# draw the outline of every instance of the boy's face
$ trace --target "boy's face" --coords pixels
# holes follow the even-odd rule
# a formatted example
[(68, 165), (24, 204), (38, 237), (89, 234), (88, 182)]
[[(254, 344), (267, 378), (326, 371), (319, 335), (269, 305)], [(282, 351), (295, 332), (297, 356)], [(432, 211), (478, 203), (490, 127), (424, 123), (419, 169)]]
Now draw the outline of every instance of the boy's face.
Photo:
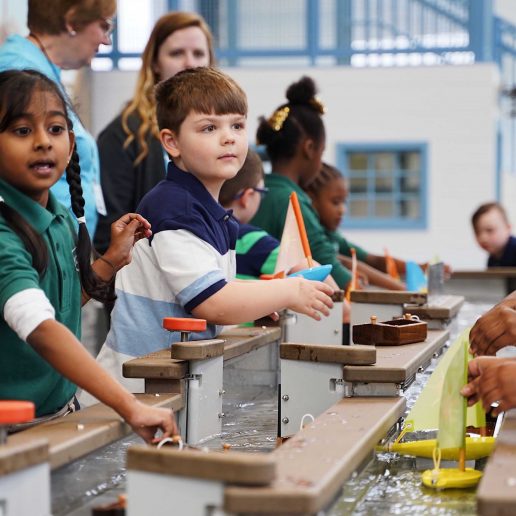
[(217, 198), (223, 182), (235, 176), (242, 166), (247, 155), (248, 145), (246, 122), (246, 116), (239, 114), (210, 115), (191, 112), (181, 124), (179, 135), (167, 129), (161, 131), (162, 142), (178, 167), (195, 175), (205, 186), (212, 195)]
[(475, 227), (475, 234), (478, 244), (491, 255), (496, 255), (501, 253), (506, 245), (511, 233), (511, 229), (498, 209), (492, 209), (480, 216)]

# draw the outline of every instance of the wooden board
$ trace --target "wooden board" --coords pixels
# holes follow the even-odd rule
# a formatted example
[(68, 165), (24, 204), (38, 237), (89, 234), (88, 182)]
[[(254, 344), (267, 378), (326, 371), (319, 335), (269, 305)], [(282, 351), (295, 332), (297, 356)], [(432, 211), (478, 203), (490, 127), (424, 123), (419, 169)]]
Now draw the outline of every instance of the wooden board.
[(216, 357), (224, 354), (224, 340), (216, 339), (211, 340), (205, 340), (185, 342), (175, 342), (171, 348), (171, 358), (179, 360), (202, 360)]
[(49, 447), (47, 439), (34, 439), (24, 442), (15, 442), (9, 436), (7, 443), (0, 445), (0, 477), (20, 471), (25, 469), (48, 461), (49, 455)]
[(416, 315), (422, 319), (450, 319), (456, 316), (464, 302), (464, 296), (446, 295), (442, 295), (437, 299), (433, 300), (427, 304), (422, 306), (410, 305), (405, 305), (404, 312)]
[(230, 513), (279, 514), (314, 514), (324, 509), (334, 498), (345, 481), (364, 461), (371, 453), (374, 447), (403, 414), (405, 407), (405, 398), (346, 398), (332, 407), (272, 453), (277, 465), (276, 479), (270, 487), (250, 488), (228, 486), (225, 491), (225, 510)]
[(172, 359), (170, 356), (170, 349), (167, 348), (141, 357), (130, 360), (124, 363), (122, 368), (123, 376), (127, 378), (172, 379), (182, 379), (188, 374), (188, 361)]
[(401, 319), (395, 319), (391, 321), (354, 325), (352, 329), (353, 338), (352, 339), (355, 344), (372, 345), (404, 345), (419, 342), (426, 340), (427, 334), (427, 323), (420, 321)]
[(488, 461), (477, 492), (477, 503), (478, 513), (483, 516), (514, 516), (516, 506), (516, 409), (507, 412), (496, 442), (495, 449)]
[(276, 475), (276, 464), (271, 454), (253, 454), (229, 451), (221, 452), (205, 452), (185, 449), (181, 451), (173, 448), (163, 447), (159, 450), (153, 447), (138, 445), (129, 448), (127, 455), (127, 469), (170, 475), (222, 481), (238, 485), (247, 485), (258, 486), (269, 485), (274, 479)]
[(402, 346), (382, 346), (377, 348), (377, 355), (376, 364), (371, 366), (362, 366), (348, 365), (344, 367), (344, 380), (350, 382), (373, 383), (403, 383), (410, 379), (417, 371), (419, 367), (431, 360), (433, 354), (441, 348), (449, 338), (449, 332), (446, 330), (429, 330), (426, 341)]
[(219, 338), (224, 339), (224, 361), (229, 360), (275, 342), (279, 342), (281, 335), (281, 329), (278, 327), (246, 327), (242, 328), (233, 328), (223, 331)]
[(360, 291), (351, 291), (351, 302), (378, 304), (412, 304), (419, 305), (427, 303), (427, 295), (419, 292), (414, 292), (408, 291), (404, 292), (400, 291), (378, 290), (360, 290)]
[[(49, 446), (49, 453), (51, 469), (55, 469), (132, 433), (130, 427), (110, 408), (102, 404), (97, 404), (69, 415), (34, 427), (12, 435), (9, 440), (11, 445), (23, 445), (32, 442), (37, 439), (47, 439)], [(184, 407), (183, 396), (176, 394), (164, 394), (158, 395), (136, 394), (137, 398), (148, 405), (169, 408), (177, 411)]]
[(477, 279), (508, 278), (516, 278), (516, 267), (494, 267), (489, 269), (479, 270), (463, 270), (453, 271), (451, 275), (451, 279)]
[(280, 358), (290, 360), (297, 360), (314, 362), (347, 364), (366, 365), (374, 364), (376, 360), (376, 350), (374, 347), (357, 345), (349, 346), (319, 345), (290, 343), (283, 343), (280, 347)]

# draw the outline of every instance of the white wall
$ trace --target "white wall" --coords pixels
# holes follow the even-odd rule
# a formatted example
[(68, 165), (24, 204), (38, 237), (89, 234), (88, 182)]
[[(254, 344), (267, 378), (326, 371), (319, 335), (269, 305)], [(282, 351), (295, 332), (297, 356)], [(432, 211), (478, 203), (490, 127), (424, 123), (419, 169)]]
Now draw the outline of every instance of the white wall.
[[(498, 70), (493, 64), (467, 66), (393, 69), (312, 68), (302, 69), (265, 69), (237, 68), (225, 70), (243, 86), (249, 97), (249, 135), (254, 138), (258, 115), (269, 116), (276, 106), (283, 102), (286, 86), (304, 74), (312, 75), (319, 85), (321, 96), (328, 107), (325, 117), (328, 138), (325, 160), (335, 162), (335, 142), (428, 142), (428, 183), (429, 187), (428, 228), (424, 230), (399, 231), (347, 230), (346, 234), (355, 242), (373, 252), (382, 253), (386, 244), (394, 255), (425, 261), (437, 254), (456, 268), (483, 267), (486, 256), (475, 245), (469, 221), (470, 215), (480, 203), (495, 199), (495, 125), (497, 113)], [(135, 75), (129, 72), (93, 73), (92, 80), (92, 121), (94, 133), (99, 131), (116, 113), (132, 93)]]

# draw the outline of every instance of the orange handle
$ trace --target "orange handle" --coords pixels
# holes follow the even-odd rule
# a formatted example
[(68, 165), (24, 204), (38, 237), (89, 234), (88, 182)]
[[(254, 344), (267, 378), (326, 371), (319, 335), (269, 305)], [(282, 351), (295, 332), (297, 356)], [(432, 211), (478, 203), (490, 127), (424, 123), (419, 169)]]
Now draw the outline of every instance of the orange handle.
[(163, 328), (169, 331), (178, 331), (197, 332), (201, 332), (206, 331), (207, 323), (205, 319), (181, 318), (167, 317), (163, 319)]
[(291, 200), (298, 227), (302, 245), (304, 253), (308, 263), (308, 267), (311, 268), (313, 267), (313, 262), (311, 252), (304, 222), (298, 199), (296, 192), (292, 192), (290, 196), (290, 200)]
[(24, 423), (33, 420), (35, 416), (35, 406), (33, 402), (27, 401), (5, 400), (0, 400), (0, 425), (6, 425)]

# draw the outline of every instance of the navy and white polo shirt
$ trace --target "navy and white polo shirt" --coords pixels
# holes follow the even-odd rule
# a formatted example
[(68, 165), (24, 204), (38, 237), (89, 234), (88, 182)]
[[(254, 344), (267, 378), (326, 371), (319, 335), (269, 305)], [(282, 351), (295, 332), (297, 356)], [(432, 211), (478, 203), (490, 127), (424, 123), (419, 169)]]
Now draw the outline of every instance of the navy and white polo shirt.
[[(98, 359), (110, 372), (135, 392), (140, 392), (121, 376), (122, 365), (126, 360), (165, 348), (181, 336), (162, 329), (163, 317), (192, 317), (191, 311), (234, 279), (236, 270), (235, 248), (238, 232), (238, 224), (232, 216), (232, 211), (225, 210), (212, 196), (195, 176), (179, 169), (171, 161), (166, 178), (145, 195), (137, 210), (152, 223), (153, 238), (140, 240), (134, 247), (131, 263), (118, 272), (116, 280), (117, 299), (112, 314), (111, 328)], [(209, 324), (206, 333), (192, 335), (193, 339), (204, 339), (216, 337), (223, 327)]]

